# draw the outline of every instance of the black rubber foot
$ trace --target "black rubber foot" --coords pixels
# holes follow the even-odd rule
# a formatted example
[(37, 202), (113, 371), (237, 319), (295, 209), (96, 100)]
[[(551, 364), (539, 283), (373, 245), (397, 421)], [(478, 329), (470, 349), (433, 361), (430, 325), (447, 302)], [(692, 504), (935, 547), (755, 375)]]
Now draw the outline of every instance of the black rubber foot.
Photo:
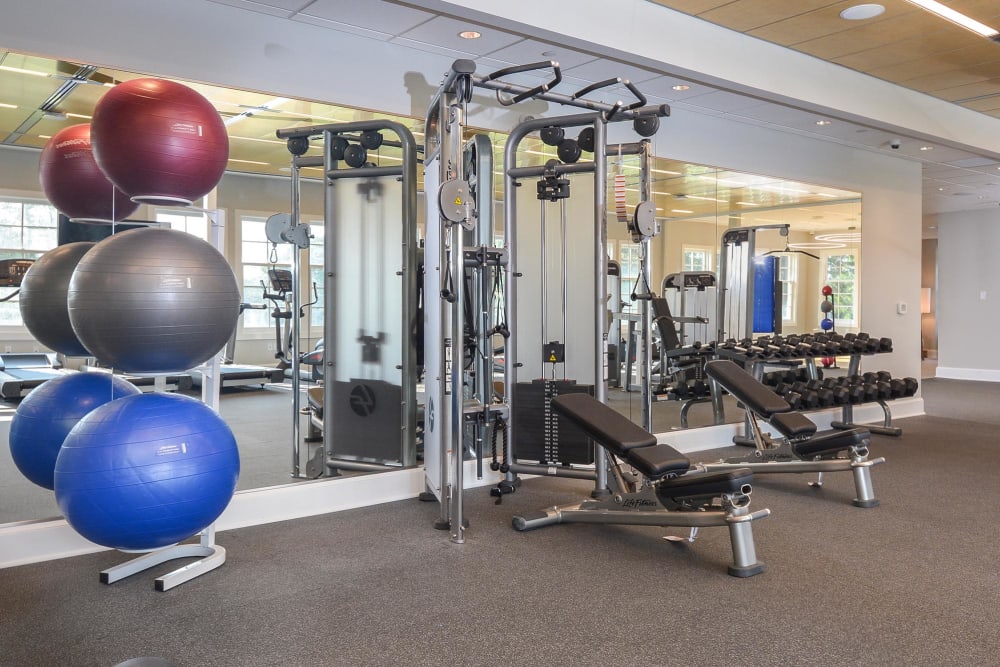
[(753, 438), (751, 438), (744, 436), (734, 436), (732, 441), (734, 445), (748, 447), (752, 448), (756, 448), (756, 443)]
[(865, 508), (870, 508), (878, 506), (881, 502), (877, 499), (872, 499), (864, 501), (863, 500), (853, 499), (852, 504), (858, 507)]
[(109, 577), (108, 573), (102, 572), (101, 572), (99, 576), (100, 579), (100, 583), (105, 584), (110, 584)]
[(434, 529), (439, 530), (450, 530), (450, 522), (442, 519), (437, 519), (433, 524)]
[(602, 489), (600, 490), (596, 489), (590, 493), (592, 499), (603, 499), (611, 496), (611, 491), (608, 489)]
[(753, 565), (744, 567), (740, 567), (733, 565), (728, 565), (728, 574), (735, 577), (742, 578), (750, 577), (761, 573), (765, 571), (765, 565), (759, 561)]
[(154, 583), (154, 589), (158, 592), (164, 592), (165, 590), (164, 586), (164, 582), (163, 582), (159, 580), (155, 580)]
[(434, 502), (438, 500), (435, 494), (429, 491), (423, 491), (418, 496), (418, 500), (422, 502)]

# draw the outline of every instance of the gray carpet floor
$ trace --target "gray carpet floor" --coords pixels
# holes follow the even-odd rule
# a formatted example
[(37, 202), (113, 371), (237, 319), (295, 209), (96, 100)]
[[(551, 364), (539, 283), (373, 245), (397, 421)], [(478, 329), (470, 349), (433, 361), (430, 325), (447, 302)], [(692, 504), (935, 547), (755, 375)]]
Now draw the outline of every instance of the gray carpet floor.
[[(804, 475), (757, 478), (752, 506), (771, 508), (774, 515), (754, 524), (758, 555), (768, 566), (764, 574), (743, 581), (725, 575), (730, 549), (725, 529), (704, 529), (695, 544), (664, 543), (661, 528), (563, 525), (520, 534), (509, 527), (512, 513), (576, 499), (589, 489), (584, 481), (531, 479), (498, 507), (483, 489), (466, 492), (470, 528), (463, 546), (430, 527), (437, 507), (414, 500), (221, 533), (218, 541), (230, 550), (225, 567), (167, 593), (155, 593), (148, 575), (106, 586), (98, 583), (97, 571), (127, 559), (113, 551), (0, 571), (0, 665), (110, 666), (136, 656), (159, 655), (179, 665), (622, 665), (1000, 665), (1000, 574), (993, 509), (1000, 501), (994, 402), (980, 399), (997, 387), (965, 382), (962, 390), (977, 398), (965, 420), (930, 415), (898, 421), (906, 429), (902, 438), (874, 437), (872, 453), (889, 459), (872, 473), (881, 507), (864, 510), (849, 505), (853, 489), (849, 474), (829, 475), (822, 490), (809, 489)], [(942, 409), (959, 393), (948, 381)]]

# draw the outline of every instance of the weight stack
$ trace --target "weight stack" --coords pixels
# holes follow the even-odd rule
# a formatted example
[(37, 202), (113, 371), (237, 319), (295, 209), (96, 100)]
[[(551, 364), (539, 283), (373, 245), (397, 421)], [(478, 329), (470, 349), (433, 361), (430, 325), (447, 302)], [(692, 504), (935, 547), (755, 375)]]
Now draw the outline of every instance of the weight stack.
[(594, 385), (583, 385), (571, 380), (535, 380), (529, 383), (517, 383), (514, 387), (512, 406), (514, 416), (513, 453), (515, 459), (521, 461), (536, 461), (542, 464), (567, 465), (571, 464), (588, 465), (594, 463), (594, 445), (581, 429), (554, 412), (551, 407), (552, 399), (562, 394), (579, 393), (594, 395)]

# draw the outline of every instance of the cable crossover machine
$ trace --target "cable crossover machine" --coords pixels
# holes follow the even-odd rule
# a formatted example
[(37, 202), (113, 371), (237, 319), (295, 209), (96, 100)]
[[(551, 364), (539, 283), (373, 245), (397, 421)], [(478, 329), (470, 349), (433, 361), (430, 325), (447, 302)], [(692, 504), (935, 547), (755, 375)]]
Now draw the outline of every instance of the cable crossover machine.
[[(293, 313), (300, 312), (299, 254), (309, 246), (309, 225), (300, 221), (300, 171), (306, 167), (323, 169), (325, 230), (323, 296), (324, 317), (323, 388), (321, 399), (312, 409), (322, 418), (323, 446), (311, 453), (303, 472), (299, 419), (300, 381), (299, 318), (293, 316), (290, 336), (293, 392), (292, 477), (336, 476), (342, 471), (379, 471), (416, 465), (416, 348), (412, 333), (417, 311), (417, 177), (417, 148), (411, 131), (396, 121), (374, 120), (283, 129), (276, 132), (291, 154), (291, 215), (278, 214), (269, 219), (266, 229), (270, 242), (294, 244), (291, 293)], [(384, 145), (401, 148), (401, 165), (377, 166), (368, 159), (368, 151)], [(314, 139), (322, 146), (322, 156), (306, 155)]]
[[(531, 463), (519, 460), (517, 441), (523, 436), (514, 404), (529, 383), (518, 383), (519, 369), (549, 369), (554, 376), (557, 365), (599, 401), (606, 401), (608, 333), (607, 254), (607, 123), (630, 120), (639, 136), (653, 136), (670, 107), (650, 105), (632, 83), (619, 77), (596, 83), (569, 95), (552, 92), (561, 80), (559, 64), (547, 61), (512, 67), (479, 76), (472, 61), (456, 60), (434, 96), (425, 123), (424, 191), (427, 210), (424, 283), (425, 305), (425, 497), (441, 504), (436, 527), (449, 530), (453, 542), (464, 543), (465, 520), (462, 501), (466, 458), (476, 457), (481, 472), (484, 447), (489, 443), (493, 457), (491, 468), (504, 472), (504, 479), (492, 492), (499, 499), (516, 488), (518, 473), (565, 475), (595, 480), (595, 495), (608, 495), (607, 463), (603, 447), (590, 454), (590, 466), (557, 465), (545, 458), (545, 447), (530, 455)], [(493, 149), (484, 134), (465, 140), (467, 109), (477, 88), (495, 92), (497, 103), (507, 107), (526, 100), (541, 100), (586, 110), (583, 114), (532, 119), (513, 128), (504, 150), (504, 247), (493, 246)], [(518, 245), (518, 187), (527, 179), (537, 179), (534, 191), (543, 211), (538, 230), (543, 247), (557, 237), (558, 258), (548, 258)], [(542, 165), (517, 165), (520, 142), (537, 131), (549, 145), (557, 145), (559, 158)], [(591, 180), (573, 182), (593, 196), (573, 221), (592, 219), (590, 227), (567, 230), (567, 205), (572, 177), (589, 174)], [(633, 238), (649, 240), (657, 227), (650, 203), (632, 220)], [(533, 430), (548, 439), (554, 432), (573, 428), (548, 407), (556, 392), (543, 396), (547, 424)], [(636, 101), (607, 103), (586, 99), (592, 92), (620, 85), (628, 89)], [(511, 75), (548, 71), (552, 78), (534, 88), (506, 82)], [(555, 203), (561, 208), (558, 234), (544, 225), (545, 205)], [(649, 144), (646, 140), (613, 148), (623, 154), (649, 155)], [(546, 281), (556, 271), (564, 276), (558, 297), (553, 299)], [(548, 323), (562, 311), (561, 340), (554, 340)], [(502, 350), (503, 382), (492, 382), (494, 368), (501, 366), (498, 351)], [(518, 256), (533, 252), (531, 276)], [(565, 139), (565, 130), (582, 127), (579, 139)], [(551, 380), (564, 393), (573, 391), (564, 382)], [(533, 279), (530, 290), (518, 283), (526, 277)], [(593, 153), (592, 161), (580, 161), (583, 151)], [(532, 321), (520, 326), (521, 317)]]

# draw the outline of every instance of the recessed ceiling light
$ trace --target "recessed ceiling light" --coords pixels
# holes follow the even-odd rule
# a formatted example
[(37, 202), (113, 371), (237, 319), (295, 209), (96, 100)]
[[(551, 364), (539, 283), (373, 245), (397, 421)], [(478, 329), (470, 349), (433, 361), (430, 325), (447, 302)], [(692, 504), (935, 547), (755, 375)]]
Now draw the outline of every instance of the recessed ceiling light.
[(919, 150), (924, 151), (928, 151), (933, 150), (933, 146), (921, 146)]
[(831, 125), (832, 121), (824, 119), (820, 120), (816, 120), (816, 125), (821, 126)]
[(867, 3), (853, 6), (845, 9), (840, 13), (840, 17), (846, 20), (864, 20), (876, 17), (885, 12), (885, 6), (875, 3)]
[(945, 188), (943, 187), (939, 187), (938, 190), (939, 191), (943, 192), (944, 190), (945, 192)]
[(935, 226), (931, 225), (933, 226), (928, 226), (928, 229), (937, 229), (937, 226)]
[(971, 18), (953, 9), (933, 0), (907, 0), (907, 2), (922, 8), (966, 29), (988, 38), (997, 38), (1000, 34), (997, 30)]
[(10, 104), (6, 103), (0, 103), (0, 108), (13, 109), (18, 109), (17, 105)]
[(677, 91), (684, 91), (689, 90), (690, 86), (682, 84), (680, 84), (672, 86), (672, 90)]
[(458, 36), (464, 39), (477, 39), (481, 37), (481, 33), (477, 31), (473, 30), (467, 30), (458, 33)]
[(691, 214), (694, 212), (690, 210), (675, 209), (670, 210), (672, 213), (687, 214)]

